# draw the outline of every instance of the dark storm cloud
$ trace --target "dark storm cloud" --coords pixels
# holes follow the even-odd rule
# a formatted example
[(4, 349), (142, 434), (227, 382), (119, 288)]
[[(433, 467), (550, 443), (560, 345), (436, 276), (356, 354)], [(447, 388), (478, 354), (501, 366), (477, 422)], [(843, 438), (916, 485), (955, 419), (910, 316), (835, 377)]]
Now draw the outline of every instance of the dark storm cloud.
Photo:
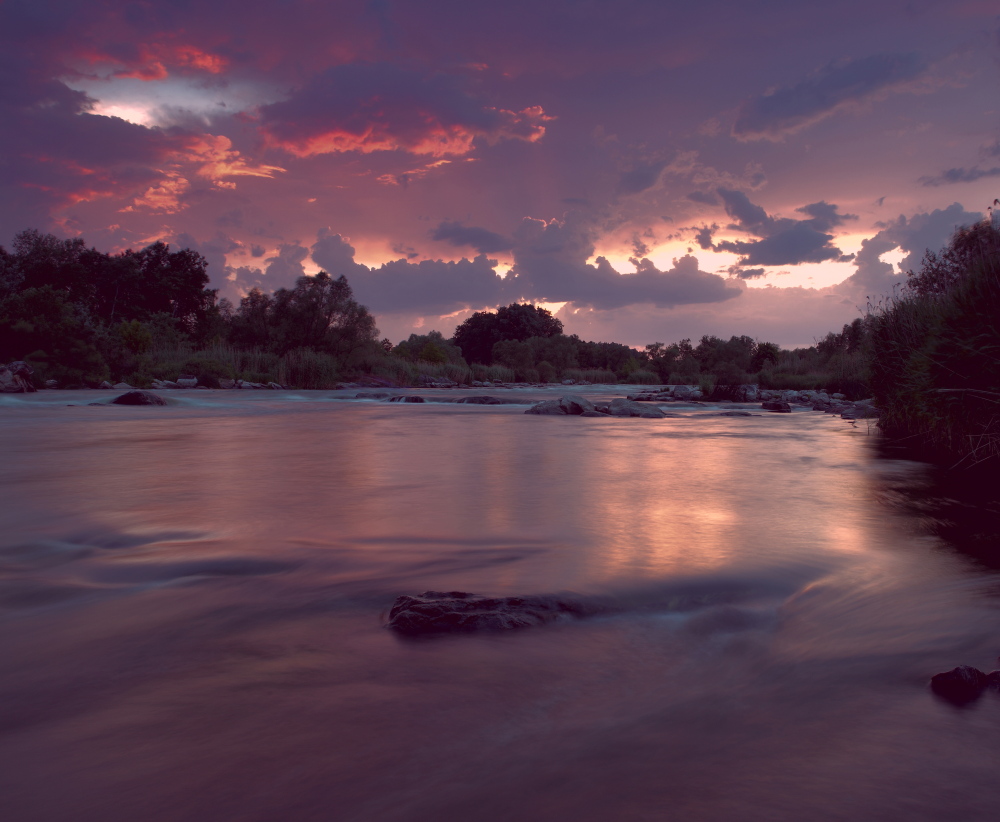
[(718, 193), (724, 202), (727, 214), (736, 221), (736, 227), (759, 238), (747, 241), (740, 240), (719, 242), (714, 247), (718, 250), (740, 254), (739, 266), (764, 266), (793, 265), (843, 259), (842, 251), (832, 244), (833, 235), (827, 232), (850, 219), (857, 219), (852, 215), (838, 213), (837, 206), (820, 201), (798, 208), (797, 211), (808, 216), (805, 220), (772, 217), (760, 206), (751, 202), (743, 192), (719, 189)]
[(513, 247), (512, 241), (499, 234), (480, 227), (466, 227), (457, 222), (442, 222), (431, 234), (433, 240), (444, 241), (456, 247), (471, 247), (482, 253), (492, 253), (509, 250)]
[(973, 182), (981, 179), (1000, 176), (1000, 167), (986, 168), (973, 167), (971, 168), (955, 168), (949, 169), (936, 176), (927, 176), (920, 178), (919, 182), (924, 186), (933, 187), (956, 183)]
[(465, 75), (416, 71), (387, 63), (376, 64), (360, 63), (332, 67), (314, 76), (286, 100), (261, 107), (260, 113), (262, 128), (274, 144), (299, 156), (351, 151), (364, 152), (398, 150), (433, 156), (464, 154), (471, 150), (474, 138), (538, 140), (544, 133), (545, 114), (539, 108), (526, 108), (518, 112), (497, 108), (472, 93)]
[(916, 54), (879, 54), (826, 66), (811, 77), (795, 85), (783, 87), (749, 101), (743, 105), (732, 130), (733, 136), (744, 140), (767, 139), (775, 140), (813, 124), (847, 106), (862, 103), (888, 91), (899, 88), (919, 77), (926, 69), (926, 62)]

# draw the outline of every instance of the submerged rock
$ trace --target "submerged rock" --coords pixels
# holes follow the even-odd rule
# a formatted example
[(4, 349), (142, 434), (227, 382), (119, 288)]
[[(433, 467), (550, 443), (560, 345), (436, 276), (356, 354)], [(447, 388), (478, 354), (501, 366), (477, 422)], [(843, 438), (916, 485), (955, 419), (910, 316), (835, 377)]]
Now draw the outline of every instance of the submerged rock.
[(414, 635), (455, 632), (506, 630), (538, 626), (568, 617), (580, 617), (597, 612), (599, 609), (568, 598), (555, 596), (485, 597), (458, 591), (446, 592), (428, 591), (415, 596), (404, 595), (397, 598), (389, 613), (386, 626), (403, 634)]
[(169, 403), (163, 398), (150, 392), (139, 390), (133, 390), (119, 396), (112, 400), (112, 404), (131, 405), (154, 406), (165, 406)]
[(390, 397), (388, 401), (391, 402), (418, 403), (423, 403), (427, 401), (423, 397), (411, 395), (401, 395), (399, 396)]
[(356, 394), (355, 399), (368, 399), (381, 400), (389, 398), (393, 396), (390, 392), (378, 391), (361, 391)]
[(932, 690), (936, 695), (956, 704), (965, 704), (978, 698), (987, 687), (988, 677), (982, 671), (970, 666), (959, 666), (950, 671), (938, 674), (932, 677), (930, 684)]
[(534, 405), (526, 410), (524, 414), (551, 415), (566, 415), (567, 411), (558, 400), (545, 400)]
[(560, 398), (559, 403), (566, 413), (572, 415), (581, 415), (585, 412), (595, 410), (594, 404), (585, 398), (579, 395), (567, 395)]
[(662, 418), (667, 415), (655, 407), (649, 406), (645, 406), (635, 401), (622, 398), (614, 398), (609, 405), (609, 413), (614, 416), (636, 417), (649, 418)]
[(7, 393), (29, 393), (37, 391), (30, 380), (34, 372), (33, 368), (24, 361), (15, 361), (5, 365), (0, 364), (0, 392)]
[(503, 399), (486, 395), (473, 395), (456, 399), (455, 402), (461, 404), (493, 405), (512, 404), (519, 404), (519, 401), (514, 399)]
[(761, 406), (764, 410), (782, 413), (791, 413), (790, 405), (787, 402), (774, 400), (762, 402)]

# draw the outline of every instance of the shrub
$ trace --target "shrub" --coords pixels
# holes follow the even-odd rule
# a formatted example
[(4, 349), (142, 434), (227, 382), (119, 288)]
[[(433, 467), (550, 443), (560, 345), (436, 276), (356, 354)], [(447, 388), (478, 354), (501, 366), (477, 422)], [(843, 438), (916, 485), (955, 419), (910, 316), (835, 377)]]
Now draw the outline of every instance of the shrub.
[(627, 381), (630, 384), (642, 384), (647, 385), (658, 384), (660, 381), (658, 375), (652, 371), (644, 369), (639, 369), (628, 374)]
[(558, 381), (558, 375), (554, 366), (550, 363), (546, 361), (543, 361), (538, 364), (537, 369), (539, 376), (539, 381), (546, 383), (553, 383)]

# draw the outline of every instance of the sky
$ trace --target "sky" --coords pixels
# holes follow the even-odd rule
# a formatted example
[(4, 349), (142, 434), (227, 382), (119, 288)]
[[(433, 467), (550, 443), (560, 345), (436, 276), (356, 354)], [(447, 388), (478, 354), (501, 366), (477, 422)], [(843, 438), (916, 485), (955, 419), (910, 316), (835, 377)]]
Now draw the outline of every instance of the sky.
[(360, 0), (263, 2), (194, 0), (0, 0), (0, 245), (29, 226), (115, 252), (160, 240), (204, 254), (214, 289), (235, 303), (253, 287), (274, 291), (321, 269), (346, 278), (391, 341), (436, 329), (447, 335), (471, 313), (521, 300), (544, 304), (562, 320), (568, 334), (631, 345), (744, 334), (790, 347), (811, 344), (885, 297), (959, 226), (982, 219), (1000, 189), (1000, 0), (831, 0), (825, 3), (777, 0), (530, 0)]

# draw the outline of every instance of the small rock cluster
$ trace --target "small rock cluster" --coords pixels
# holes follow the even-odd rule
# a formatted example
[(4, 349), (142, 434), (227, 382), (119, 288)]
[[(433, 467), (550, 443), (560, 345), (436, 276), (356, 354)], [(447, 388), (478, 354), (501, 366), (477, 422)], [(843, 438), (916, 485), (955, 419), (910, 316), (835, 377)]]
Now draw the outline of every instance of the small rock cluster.
[(555, 400), (547, 400), (537, 403), (525, 411), (526, 414), (545, 415), (572, 415), (584, 417), (635, 417), (651, 419), (658, 419), (671, 416), (654, 406), (644, 405), (638, 401), (625, 398), (616, 398), (607, 403), (594, 403), (579, 395), (567, 395)]
[(940, 697), (955, 704), (967, 704), (979, 698), (985, 691), (990, 690), (996, 693), (1000, 693), (1000, 670), (987, 674), (971, 666), (959, 666), (950, 671), (938, 674), (932, 677), (930, 684), (932, 691)]
[(442, 592), (427, 591), (416, 596), (406, 595), (398, 597), (389, 612), (386, 627), (405, 635), (414, 636), (455, 632), (492, 631), (517, 629), (542, 625), (570, 617), (586, 616), (601, 611), (597, 606), (563, 596), (485, 597), (461, 591)]
[[(176, 381), (162, 380), (153, 380), (151, 384), (152, 388), (162, 390), (187, 389), (198, 389), (207, 390), (208, 386), (200, 385), (197, 376), (181, 375)], [(249, 390), (256, 389), (288, 390), (287, 388), (275, 382), (265, 383), (259, 383), (241, 380), (218, 379), (219, 388), (228, 390), (237, 389)]]
[(0, 393), (28, 393), (36, 391), (30, 379), (34, 372), (32, 367), (23, 361), (15, 361), (5, 365), (0, 365)]

